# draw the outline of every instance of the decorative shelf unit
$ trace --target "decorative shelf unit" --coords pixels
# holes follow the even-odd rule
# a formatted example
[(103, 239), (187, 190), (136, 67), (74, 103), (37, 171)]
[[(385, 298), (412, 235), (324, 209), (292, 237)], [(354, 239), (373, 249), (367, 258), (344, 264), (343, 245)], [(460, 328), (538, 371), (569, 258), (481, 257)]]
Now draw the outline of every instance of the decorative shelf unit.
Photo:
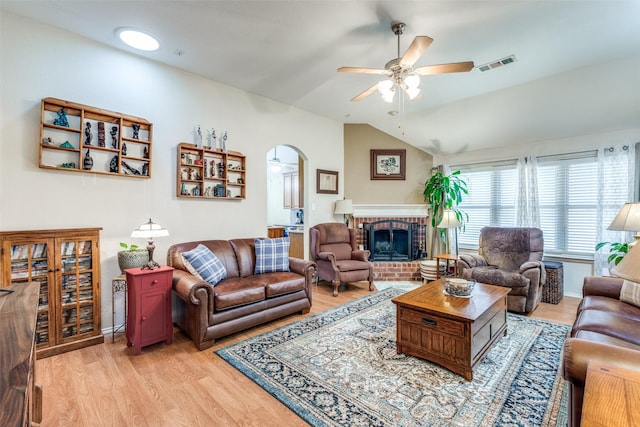
[[(41, 103), (41, 115), (39, 161), (39, 168), (99, 174), (123, 176), (146, 179), (151, 177), (152, 140), (152, 124), (145, 119), (54, 98), (44, 98)], [(59, 120), (65, 120), (61, 115), (61, 109), (65, 110), (67, 126), (61, 125)]]
[(242, 153), (231, 151), (224, 152), (218, 149), (198, 148), (194, 144), (180, 143), (178, 147), (177, 164), (177, 197), (200, 199), (226, 199), (241, 200), (246, 198), (246, 184), (245, 180), (246, 174), (246, 158)]
[(0, 260), (0, 288), (27, 286), (31, 282), (39, 282), (40, 290), (35, 337), (38, 358), (46, 357), (95, 344), (104, 342), (101, 327), (99, 233), (102, 228), (82, 228), (77, 229), (0, 232), (1, 255)]

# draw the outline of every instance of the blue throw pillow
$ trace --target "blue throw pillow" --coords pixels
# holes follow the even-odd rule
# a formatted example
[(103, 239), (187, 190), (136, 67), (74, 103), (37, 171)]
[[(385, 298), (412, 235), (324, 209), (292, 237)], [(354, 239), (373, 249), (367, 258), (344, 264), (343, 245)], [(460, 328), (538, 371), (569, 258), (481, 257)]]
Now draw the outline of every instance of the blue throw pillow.
[(205, 246), (200, 243), (198, 246), (190, 251), (181, 253), (183, 258), (198, 274), (201, 278), (209, 283), (213, 286), (228, 276), (225, 268), (221, 261), (217, 258), (213, 252)]
[(289, 271), (289, 249), (290, 243), (289, 238), (274, 238), (272, 239), (255, 239), (255, 244), (256, 262), (254, 272), (256, 274), (283, 271)]

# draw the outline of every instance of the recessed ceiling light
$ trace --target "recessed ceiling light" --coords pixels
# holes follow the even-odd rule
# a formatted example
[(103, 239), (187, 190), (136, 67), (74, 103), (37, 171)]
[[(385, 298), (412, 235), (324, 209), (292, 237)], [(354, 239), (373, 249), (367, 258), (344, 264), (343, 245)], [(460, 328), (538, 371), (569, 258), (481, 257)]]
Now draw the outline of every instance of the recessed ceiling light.
[(398, 115), (399, 112), (396, 110), (392, 110), (387, 113), (391, 116), (395, 116)]
[(156, 38), (148, 33), (138, 29), (132, 28), (117, 28), (116, 33), (121, 40), (128, 45), (139, 50), (150, 51), (156, 51), (159, 47), (159, 43)]

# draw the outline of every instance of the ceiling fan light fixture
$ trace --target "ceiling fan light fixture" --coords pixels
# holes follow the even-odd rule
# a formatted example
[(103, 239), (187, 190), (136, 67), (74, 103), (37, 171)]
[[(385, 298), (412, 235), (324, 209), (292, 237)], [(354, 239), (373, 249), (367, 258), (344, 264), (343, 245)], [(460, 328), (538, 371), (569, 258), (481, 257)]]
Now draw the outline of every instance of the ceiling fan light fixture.
[(414, 87), (408, 86), (405, 90), (410, 100), (414, 100), (420, 93), (421, 91), (418, 87)]
[(414, 74), (408, 74), (404, 80), (404, 81), (408, 88), (413, 88), (417, 89), (420, 84), (420, 78), (418, 75)]

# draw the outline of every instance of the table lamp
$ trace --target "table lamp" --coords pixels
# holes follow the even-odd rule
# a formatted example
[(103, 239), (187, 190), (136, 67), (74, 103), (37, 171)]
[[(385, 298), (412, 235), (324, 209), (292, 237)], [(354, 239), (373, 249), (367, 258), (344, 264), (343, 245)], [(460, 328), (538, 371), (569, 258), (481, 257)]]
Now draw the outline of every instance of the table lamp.
[[(458, 242), (457, 229), (463, 225), (458, 219), (454, 210), (446, 209), (445, 208), (442, 219), (436, 228), (441, 229), (449, 229), (454, 228), (455, 230), (456, 252), (455, 253), (457, 256), (459, 251)], [(449, 240), (447, 235), (447, 252), (450, 252), (450, 245)]]
[(132, 238), (149, 238), (147, 248), (149, 255), (149, 262), (141, 268), (152, 270), (160, 266), (158, 263), (153, 260), (153, 254), (155, 247), (153, 241), (153, 237), (163, 237), (169, 235), (168, 230), (153, 222), (150, 217), (148, 222), (142, 224), (130, 234)]
[(349, 218), (348, 216), (354, 213), (352, 200), (350, 199), (337, 200), (335, 204), (334, 214), (343, 214), (345, 223), (348, 228), (349, 224)]
[(640, 283), (640, 245), (634, 245), (619, 263), (611, 271), (611, 275), (634, 282)]
[(625, 203), (611, 223), (607, 229), (615, 231), (629, 231), (636, 232), (635, 240), (628, 245), (633, 247), (640, 239), (640, 221), (640, 202), (636, 202), (634, 203)]

